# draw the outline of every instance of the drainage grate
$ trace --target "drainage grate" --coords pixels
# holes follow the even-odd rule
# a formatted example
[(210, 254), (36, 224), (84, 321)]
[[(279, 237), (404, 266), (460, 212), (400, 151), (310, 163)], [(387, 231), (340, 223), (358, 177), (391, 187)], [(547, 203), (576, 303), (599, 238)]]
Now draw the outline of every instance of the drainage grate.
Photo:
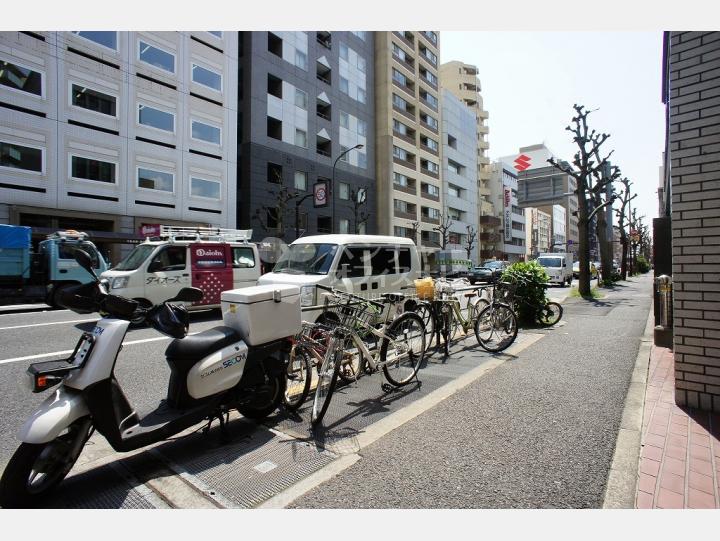
[(154, 496), (148, 488), (125, 478), (118, 472), (118, 468), (111, 465), (106, 465), (67, 478), (59, 487), (50, 500), (46, 502), (45, 507), (52, 508), (87, 509), (153, 509), (157, 507), (153, 504)]
[[(232, 441), (223, 445), (214, 439), (218, 429), (213, 430), (209, 438), (195, 436), (155, 448), (156, 455), (166, 460), (171, 468), (182, 474), (186, 480), (226, 507), (251, 508), (276, 495), (333, 461), (336, 457), (328, 452), (319, 450), (314, 444), (279, 436), (268, 429), (240, 420), (230, 422)], [(244, 426), (251, 426), (253, 431), (245, 430)], [(237, 425), (242, 428), (238, 436)]]

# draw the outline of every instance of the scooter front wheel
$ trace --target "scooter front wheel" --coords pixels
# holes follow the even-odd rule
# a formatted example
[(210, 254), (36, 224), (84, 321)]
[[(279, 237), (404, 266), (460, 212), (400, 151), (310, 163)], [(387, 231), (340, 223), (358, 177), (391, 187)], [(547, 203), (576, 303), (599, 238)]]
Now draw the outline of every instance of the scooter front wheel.
[(91, 433), (92, 424), (88, 416), (75, 421), (52, 441), (40, 444), (22, 443), (10, 459), (0, 480), (0, 505), (4, 508), (28, 508), (35, 507), (55, 489), (71, 470)]

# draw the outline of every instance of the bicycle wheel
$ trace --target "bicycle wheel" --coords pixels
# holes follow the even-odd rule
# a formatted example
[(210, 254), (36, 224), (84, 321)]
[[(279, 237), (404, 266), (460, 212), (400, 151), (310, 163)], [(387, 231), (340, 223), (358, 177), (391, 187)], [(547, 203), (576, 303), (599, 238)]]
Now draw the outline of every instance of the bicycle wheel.
[(562, 316), (563, 310), (561, 305), (555, 302), (548, 302), (542, 310), (538, 319), (539, 323), (544, 326), (550, 326), (554, 325), (559, 322)]
[(518, 332), (516, 315), (508, 305), (495, 303), (483, 309), (475, 323), (475, 333), (479, 343), (486, 350), (494, 353), (502, 351), (511, 345), (514, 341)]
[(425, 326), (426, 334), (426, 346), (427, 348), (431, 347), (434, 338), (435, 330), (434, 317), (432, 309), (429, 303), (422, 303), (416, 308), (415, 312), (420, 318)]
[(342, 347), (343, 353), (338, 373), (340, 380), (347, 384), (354, 382), (359, 377), (363, 370), (363, 363), (361, 363), (361, 356), (354, 343), (351, 337), (347, 337), (344, 342)]
[(302, 404), (308, 396), (312, 380), (312, 365), (307, 354), (302, 347), (296, 347), (286, 370), (286, 385), (283, 402), (287, 410), (292, 411), (296, 411)]
[(324, 359), (318, 370), (318, 380), (313, 401), (311, 413), (311, 425), (314, 427), (321, 422), (329, 406), (330, 400), (336, 386), (339, 373), (340, 362), (342, 354), (341, 342), (339, 338), (332, 337)]
[(390, 384), (398, 387), (408, 384), (415, 376), (422, 363), (426, 347), (425, 330), (422, 320), (417, 314), (409, 312), (397, 318), (385, 332), (388, 338), (383, 339), (380, 352), (380, 359), (385, 377)]

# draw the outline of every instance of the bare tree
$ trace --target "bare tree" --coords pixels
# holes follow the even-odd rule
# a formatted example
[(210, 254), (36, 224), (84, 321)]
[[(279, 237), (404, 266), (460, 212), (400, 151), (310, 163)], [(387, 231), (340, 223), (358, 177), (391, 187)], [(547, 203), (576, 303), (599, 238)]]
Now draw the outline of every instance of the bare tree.
[[(620, 178), (620, 169), (606, 162), (601, 173), (594, 172), (592, 189), (589, 191), (592, 204), (594, 208), (600, 207), (604, 208), (612, 205), (614, 201), (618, 196), (612, 184)], [(601, 265), (599, 271), (603, 281), (610, 280), (612, 273), (612, 249), (611, 238), (608, 238), (608, 232), (607, 215), (605, 211), (597, 212), (595, 223), (595, 232), (599, 248)], [(596, 154), (597, 159), (600, 160), (599, 154)], [(610, 214), (612, 217), (612, 208)]]
[(359, 233), (361, 225), (367, 223), (370, 216), (365, 208), (367, 201), (368, 186), (364, 186), (357, 189), (351, 189), (350, 194), (351, 204), (354, 215), (354, 230), (355, 234)]
[(632, 183), (627, 177), (623, 177), (620, 182), (624, 185), (624, 189), (620, 198), (621, 204), (621, 208), (616, 210), (616, 214), (618, 218), (618, 224), (620, 232), (622, 250), (621, 269), (621, 277), (624, 281), (627, 277), (628, 251), (628, 235), (626, 229), (626, 210), (631, 200), (636, 198), (637, 194), (630, 195), (630, 186)]
[(477, 238), (477, 231), (470, 225), (466, 226), (467, 231), (465, 247), (468, 259), (471, 259), (471, 253), (475, 246), (475, 242)]
[(413, 221), (409, 223), (413, 232), (413, 241), (419, 246), (420, 243), (418, 239), (418, 233), (420, 229), (420, 222), (418, 221)]
[(289, 203), (291, 201), (299, 196), (299, 192), (291, 191), (287, 186), (282, 186), (277, 192), (271, 191), (275, 198), (275, 206), (262, 206), (255, 211), (254, 219), (259, 222), (263, 230), (270, 233), (279, 238), (284, 238), (286, 232), (285, 227), (285, 218)]
[(443, 212), (439, 212), (439, 224), (431, 229), (434, 231), (437, 231), (440, 235), (440, 242), (436, 244), (438, 244), (442, 250), (445, 250), (449, 241), (450, 231), (451, 226), (455, 223), (453, 221), (448, 214), (447, 217)]
[(579, 293), (584, 297), (590, 296), (589, 240), (589, 225), (593, 217), (605, 207), (612, 204), (614, 197), (598, 204), (590, 211), (588, 203), (594, 192), (602, 192), (608, 182), (612, 182), (603, 172), (607, 165), (611, 152), (604, 158), (600, 159), (600, 148), (610, 135), (603, 133), (598, 133), (594, 130), (590, 131), (588, 127), (587, 118), (592, 111), (586, 110), (584, 106), (575, 104), (574, 108), (577, 114), (572, 119), (573, 126), (567, 126), (566, 130), (574, 134), (573, 141), (577, 144), (578, 148), (573, 160), (574, 168), (566, 162), (551, 158), (547, 161), (557, 169), (575, 178), (577, 185), (575, 192), (578, 197), (578, 218), (579, 240), (578, 254), (579, 258)]

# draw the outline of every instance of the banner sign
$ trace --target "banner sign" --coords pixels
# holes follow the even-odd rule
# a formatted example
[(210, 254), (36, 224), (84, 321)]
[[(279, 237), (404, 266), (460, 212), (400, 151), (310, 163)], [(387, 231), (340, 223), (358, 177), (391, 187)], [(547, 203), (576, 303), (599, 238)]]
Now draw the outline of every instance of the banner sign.
[(143, 237), (156, 237), (160, 236), (161, 228), (161, 224), (142, 224), (139, 228), (139, 235)]
[(512, 192), (511, 187), (507, 186), (503, 186), (504, 194), (503, 200), (504, 206), (504, 239), (506, 243), (511, 242), (512, 240)]
[(328, 183), (325, 181), (319, 181), (313, 185), (314, 205), (315, 208), (322, 207), (326, 207), (328, 204)]

